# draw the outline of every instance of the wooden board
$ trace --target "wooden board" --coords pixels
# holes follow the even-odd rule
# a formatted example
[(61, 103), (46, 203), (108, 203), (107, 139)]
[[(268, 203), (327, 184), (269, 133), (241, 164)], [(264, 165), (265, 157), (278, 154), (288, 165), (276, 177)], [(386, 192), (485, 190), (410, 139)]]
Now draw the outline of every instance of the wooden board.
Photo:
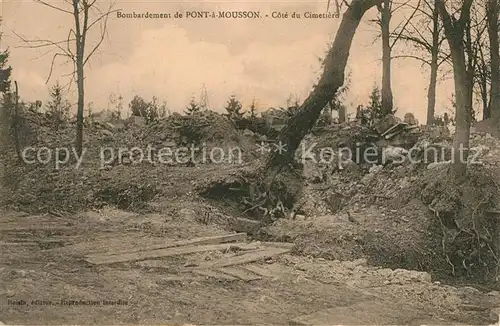
[(101, 255), (113, 255), (129, 253), (152, 250), (176, 247), (188, 245), (217, 244), (236, 241), (240, 242), (246, 240), (246, 233), (235, 233), (215, 236), (203, 237), (185, 240), (176, 241), (160, 239), (162, 240), (152, 239), (143, 235), (137, 235), (133, 234), (124, 236), (107, 236), (103, 239), (89, 242), (83, 242), (61, 248), (51, 249), (49, 250), (55, 252), (74, 253), (84, 255), (98, 254)]
[(258, 275), (247, 270), (235, 267), (224, 267), (216, 270), (219, 271), (225, 274), (230, 275), (244, 281), (249, 281), (260, 280), (263, 278), (262, 277)]
[(88, 241), (83, 241), (63, 247), (44, 250), (47, 252), (58, 254), (66, 254), (79, 256), (83, 256), (91, 254), (111, 254), (118, 251), (122, 251), (127, 249), (132, 250), (143, 243), (152, 240), (144, 235), (140, 234), (112, 235), (111, 234)]
[(152, 250), (168, 248), (185, 246), (190, 245), (199, 245), (218, 244), (232, 242), (242, 242), (246, 240), (247, 234), (245, 233), (236, 233), (234, 234), (229, 234), (213, 236), (205, 237), (200, 237), (186, 240), (165, 242), (157, 245), (153, 245), (147, 246), (137, 247), (132, 250), (126, 250), (114, 252), (113, 254), (120, 254)]
[(92, 255), (87, 257), (84, 261), (97, 265), (125, 262), (137, 261), (179, 255), (189, 254), (208, 251), (226, 251), (232, 248), (244, 248), (246, 244), (242, 243), (238, 243), (234, 244), (222, 244), (210, 245), (177, 247), (136, 252), (113, 255)]
[(271, 257), (290, 252), (290, 249), (269, 247), (264, 249), (252, 252), (246, 253), (245, 254), (228, 258), (224, 258), (217, 260), (204, 262), (200, 263), (198, 267), (195, 267), (200, 269), (205, 268), (205, 269), (226, 267), (228, 266), (241, 265), (265, 259), (271, 258)]

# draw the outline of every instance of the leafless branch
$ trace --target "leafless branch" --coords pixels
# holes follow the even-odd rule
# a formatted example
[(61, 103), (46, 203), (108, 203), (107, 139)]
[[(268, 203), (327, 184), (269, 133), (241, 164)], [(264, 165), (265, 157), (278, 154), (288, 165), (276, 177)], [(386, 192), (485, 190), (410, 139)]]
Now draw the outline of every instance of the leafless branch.
[(76, 77), (75, 73), (71, 73), (73, 74), (67, 74), (71, 76), (70, 80), (64, 85), (63, 84), (63, 88), (66, 88), (66, 91), (68, 94), (71, 89), (72, 84), (73, 85), (76, 80), (75, 79), (75, 75)]
[(51, 49), (46, 52), (45, 52), (39, 56), (35, 57), (34, 60), (37, 60), (41, 58), (54, 51), (55, 49), (53, 48)]
[(63, 48), (61, 45), (66, 43), (69, 41), (67, 40), (72, 41), (72, 39), (70, 39), (62, 41), (56, 41), (40, 39), (36, 40), (29, 40), (25, 38), (19, 34), (14, 31), (12, 31), (20, 40), (27, 44), (25, 45), (27, 46), (18, 46), (18, 48), (30, 48), (34, 49), (35, 48), (56, 47), (68, 57), (72, 57), (72, 53)]
[(441, 58), (441, 61), (438, 61), (438, 66), (442, 66), (440, 65), (445, 62), (450, 62), (451, 57), (451, 53), (448, 53), (446, 56)]
[(423, 63), (427, 65), (431, 65), (431, 62), (420, 57), (413, 55), (398, 55), (390, 57), (393, 59), (415, 59), (422, 62)]
[(432, 45), (427, 42), (427, 40), (412, 36), (399, 34), (401, 40), (412, 42), (421, 46), (425, 49), (430, 52), (431, 48), (432, 50)]
[(108, 16), (106, 16), (106, 18), (104, 20), (104, 25), (101, 29), (101, 35), (99, 40), (97, 43), (89, 53), (87, 57), (85, 59), (83, 63), (84, 67), (85, 66), (87, 62), (92, 56), (102, 43), (104, 40), (107, 30), (107, 26)]
[[(406, 29), (407, 26), (411, 21), (415, 15), (417, 11), (418, 10), (414, 10), (410, 16), (406, 21), (402, 28), (400, 33), (399, 34), (394, 40), (392, 44), (391, 46), (390, 44), (390, 48), (391, 50), (400, 38), (402, 34)], [(420, 5), (421, 0), (419, 0), (418, 5), (417, 3), (417, 8), (421, 6)]]
[(115, 10), (111, 10), (103, 14), (96, 19), (91, 23), (89, 25), (87, 29), (88, 30), (89, 30), (97, 23), (104, 19), (106, 19), (113, 13), (120, 11), (120, 9), (113, 9)]
[[(76, 36), (73, 30), (74, 29), (70, 29), (69, 34), (68, 32), (67, 43), (67, 52), (70, 53), (74, 61), (75, 56), (70, 47), (70, 41), (76, 41)], [(73, 39), (71, 39), (71, 34), (75, 35), (75, 38)]]
[(46, 6), (59, 11), (68, 14), (72, 14), (74, 13), (70, 11), (53, 5), (48, 3), (44, 1), (39, 0), (35, 0), (35, 2), (39, 3)]
[(394, 13), (401, 8), (406, 6), (411, 0), (409, 0), (401, 4), (397, 7), (393, 9), (392, 8), (392, 13)]
[(61, 53), (57, 53), (53, 55), (52, 61), (50, 67), (49, 74), (47, 78), (45, 83), (47, 84), (48, 83), (50, 79), (52, 74), (55, 61), (58, 56), (66, 56), (66, 55)]

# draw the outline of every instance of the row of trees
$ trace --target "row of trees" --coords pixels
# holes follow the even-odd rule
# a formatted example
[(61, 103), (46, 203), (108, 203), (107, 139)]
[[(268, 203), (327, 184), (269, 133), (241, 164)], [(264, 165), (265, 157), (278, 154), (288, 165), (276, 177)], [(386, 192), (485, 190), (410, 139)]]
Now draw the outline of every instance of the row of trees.
[[(292, 121), (289, 129), (284, 130), (290, 134), (282, 136), (294, 149), (296, 141), (304, 135), (315, 122), (321, 111), (337, 97), (345, 78), (345, 61), (348, 56), (353, 36), (363, 13), (370, 8), (375, 6), (379, 13), (375, 22), (380, 28), (380, 36), (382, 40), (382, 66), (381, 113), (385, 115), (393, 112), (393, 97), (391, 83), (391, 63), (394, 58), (413, 58), (431, 67), (428, 91), (428, 124), (432, 124), (434, 118), (436, 87), (438, 80), (438, 73), (443, 70), (443, 66), (451, 66), (455, 84), (456, 124), (457, 128), (456, 143), (468, 145), (469, 128), (473, 114), (473, 98), (478, 94), (482, 98), (484, 117), (500, 118), (499, 58), (498, 39), (498, 0), (488, 0), (472, 5), (474, 0), (459, 0), (451, 2), (442, 0), (419, 0), (417, 4), (410, 2), (398, 3), (392, 0), (352, 0), (343, 18), (335, 40), (324, 61), (324, 72), (315, 88), (301, 106), (303, 112), (310, 111), (310, 115), (305, 115), (298, 110), (296, 116), (304, 126), (298, 126)], [(77, 84), (78, 93), (77, 118), (77, 149), (81, 151), (84, 103), (84, 68), (105, 38), (108, 16), (115, 11), (112, 3), (105, 9), (95, 0), (74, 0), (65, 2), (69, 7), (60, 7), (40, 0), (36, 2), (73, 17), (74, 26), (70, 28), (67, 39), (58, 41), (48, 40), (24, 40), (27, 46), (31, 48), (51, 47), (57, 51), (53, 57), (52, 64), (60, 57), (66, 57), (73, 63), (74, 71), (73, 77)], [(395, 12), (400, 10), (408, 12), (407, 18), (393, 29), (391, 25)], [(100, 26), (96, 43), (89, 48), (87, 42), (89, 33)], [(406, 45), (404, 53), (394, 53), (397, 45), (402, 42)], [(233, 103), (235, 111), (227, 114), (238, 115), (238, 105)], [(338, 51), (339, 46), (345, 53)], [(49, 73), (49, 79), (52, 72), (52, 66)], [(190, 110), (197, 110), (194, 106)]]
[[(420, 0), (416, 5), (412, 2), (398, 3), (392, 0), (352, 0), (342, 19), (334, 41), (323, 62), (323, 72), (317, 84), (295, 115), (281, 132), (280, 139), (288, 148), (286, 155), (272, 154), (267, 163), (268, 171), (271, 167), (284, 166), (293, 159), (294, 152), (303, 138), (310, 130), (327, 104), (337, 97), (345, 79), (345, 70), (353, 38), (362, 17), (369, 8), (376, 7), (379, 13), (378, 17), (375, 21), (380, 28), (380, 36), (382, 40), (382, 63), (381, 116), (393, 113), (393, 97), (391, 83), (391, 60), (398, 57), (412, 58), (429, 65), (431, 69), (428, 93), (428, 124), (434, 124), (435, 100), (438, 70), (445, 63), (451, 66), (453, 72), (455, 119), (456, 130), (453, 148), (454, 157), (463, 159), (455, 161), (451, 170), (455, 177), (465, 177), (467, 153), (469, 146), (470, 126), (474, 115), (473, 108), (473, 101), (476, 88), (485, 98), (488, 94), (490, 99), (482, 101), (488, 105), (483, 108), (486, 118), (492, 117), (497, 125), (500, 125), (500, 109), (499, 50), (498, 46), (499, 18), (498, 0), (488, 0), (484, 3), (478, 3), (473, 7), (474, 0), (458, 0), (453, 2), (441, 0)], [(394, 12), (405, 9), (409, 10), (410, 15), (391, 32), (391, 22)], [(393, 55), (394, 47), (401, 41), (413, 45), (412, 53)], [(419, 57), (423, 54), (429, 54), (431, 58)]]
[[(451, 68), (454, 78), (463, 78), (456, 75), (463, 75), (465, 88), (460, 91), (455, 89), (456, 101), (464, 101), (470, 109), (468, 115), (474, 116), (472, 109), (474, 97), (482, 103), (483, 119), (500, 118), (499, 51), (498, 39), (499, 27), (498, 0), (477, 1), (472, 7), (472, 1), (419, 0), (416, 4), (412, 2), (398, 3), (391, 0), (384, 0), (377, 5), (379, 15), (375, 22), (379, 25), (382, 42), (382, 110), (388, 113), (392, 108), (393, 97), (391, 87), (391, 60), (401, 58), (417, 60), (430, 69), (427, 97), (427, 124), (434, 124), (436, 97), (436, 88), (439, 80), (445, 78)], [(397, 11), (406, 11), (408, 17), (393, 29), (390, 22)], [(457, 70), (457, 63), (462, 61), (466, 65)], [(403, 43), (399, 50), (394, 54), (397, 43)], [(465, 99), (461, 98), (461, 93), (465, 93)]]

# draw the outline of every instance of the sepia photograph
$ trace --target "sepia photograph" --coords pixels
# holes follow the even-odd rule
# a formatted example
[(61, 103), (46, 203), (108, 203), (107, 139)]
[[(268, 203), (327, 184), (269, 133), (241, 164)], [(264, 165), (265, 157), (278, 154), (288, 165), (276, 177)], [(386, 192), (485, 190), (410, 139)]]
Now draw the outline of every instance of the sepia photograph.
[(500, 325), (500, 0), (1, 0), (0, 9), (0, 325), (412, 325)]

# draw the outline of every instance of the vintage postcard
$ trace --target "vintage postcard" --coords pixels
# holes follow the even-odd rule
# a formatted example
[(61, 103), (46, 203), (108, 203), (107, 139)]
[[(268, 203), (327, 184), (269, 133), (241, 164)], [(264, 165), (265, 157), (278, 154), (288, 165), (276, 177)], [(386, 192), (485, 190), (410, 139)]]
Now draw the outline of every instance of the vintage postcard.
[(499, 0), (155, 0), (2, 0), (0, 10), (0, 324), (261, 325), (498, 325), (500, 309), (500, 5)]

